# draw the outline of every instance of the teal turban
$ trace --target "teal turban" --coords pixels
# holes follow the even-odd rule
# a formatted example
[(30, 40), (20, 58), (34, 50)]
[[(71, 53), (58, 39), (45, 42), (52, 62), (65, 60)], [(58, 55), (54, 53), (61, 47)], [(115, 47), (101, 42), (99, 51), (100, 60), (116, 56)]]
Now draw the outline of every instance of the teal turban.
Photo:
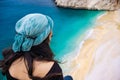
[(13, 44), (12, 48), (14, 52), (25, 51), (30, 51), (31, 47), (37, 45), (41, 43), (47, 38), (49, 34), (52, 30), (53, 26), (53, 20), (48, 16), (42, 14), (36, 13), (32, 14), (29, 14), (19, 20), (16, 24), (15, 29), (16, 31), (15, 40)]

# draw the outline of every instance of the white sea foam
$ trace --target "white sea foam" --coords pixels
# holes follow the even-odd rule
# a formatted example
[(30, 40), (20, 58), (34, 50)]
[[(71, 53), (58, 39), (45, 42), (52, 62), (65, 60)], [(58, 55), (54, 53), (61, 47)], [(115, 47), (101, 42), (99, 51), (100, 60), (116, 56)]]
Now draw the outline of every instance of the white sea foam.
[[(77, 44), (75, 49), (71, 52), (70, 52), (63, 56), (62, 61), (63, 62), (65, 63), (62, 65), (64, 73), (65, 74), (70, 74), (68, 73), (79, 68), (80, 66), (80, 64), (78, 63), (74, 66), (71, 67), (72, 61), (74, 61), (76, 59), (78, 59), (76, 58), (80, 55), (80, 51), (85, 41), (86, 40), (91, 36), (94, 30), (95, 29), (90, 29), (84, 34), (84, 38), (81, 40), (79, 37), (78, 40), (75, 41), (78, 41), (78, 44)], [(66, 69), (66, 67), (67, 67), (67, 68)]]
[(107, 12), (105, 12), (103, 13), (98, 15), (97, 20), (99, 20), (99, 19), (107, 14)]
[[(77, 38), (75, 42), (77, 41), (78, 44), (76, 44), (76, 47), (74, 48), (74, 50), (72, 50), (72, 52), (67, 53), (66, 55), (63, 56), (63, 58), (62, 58), (62, 62), (66, 62), (62, 66), (64, 74), (69, 74), (69, 72), (73, 71), (73, 70), (77, 70), (80, 67), (80, 64), (78, 63), (75, 66), (70, 65), (72, 64), (72, 61), (73, 61), (78, 58), (79, 55), (80, 55), (80, 51), (83, 46), (84, 43), (89, 37), (91, 37), (91, 35), (93, 34), (94, 31), (94, 26), (95, 25), (94, 22), (93, 23), (94, 25), (90, 25), (93, 26), (92, 28), (87, 30), (84, 34), (82, 34), (80, 37), (78, 37), (78, 39)], [(96, 16), (96, 18), (93, 21), (95, 21), (96, 19), (98, 19), (99, 16), (101, 16), (101, 14)], [(82, 39), (80, 38), (82, 36)], [(103, 13), (102, 13), (103, 14)], [(67, 68), (66, 68), (67, 67)]]

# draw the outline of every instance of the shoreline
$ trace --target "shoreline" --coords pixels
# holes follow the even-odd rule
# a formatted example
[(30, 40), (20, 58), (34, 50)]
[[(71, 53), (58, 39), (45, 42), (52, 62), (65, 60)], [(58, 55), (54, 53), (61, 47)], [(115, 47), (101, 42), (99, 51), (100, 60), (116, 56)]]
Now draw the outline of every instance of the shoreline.
[[(76, 49), (69, 53), (64, 55), (61, 60), (62, 60), (62, 63), (64, 64), (60, 64), (63, 70), (64, 75), (69, 75), (70, 73), (70, 71), (69, 71), (71, 68), (71, 66), (67, 66), (71, 64), (70, 62), (72, 62), (72, 61), (77, 59), (77, 56), (79, 56), (79, 53), (82, 47), (85, 42), (92, 34), (94, 30), (95, 24), (94, 22), (96, 22), (96, 19), (102, 15), (103, 15), (107, 12), (102, 12), (98, 14), (93, 18), (95, 19), (92, 19), (92, 23), (94, 24), (90, 25), (89, 25), (88, 29), (81, 35), (80, 34), (80, 38), (77, 40), (78, 44)], [(66, 66), (70, 68), (67, 69), (65, 68)], [(67, 60), (70, 58), (71, 60)], [(74, 57), (74, 59), (71, 59), (72, 58)], [(92, 26), (92, 27), (91, 28), (91, 26)], [(66, 57), (67, 57), (67, 58), (66, 59)], [(74, 66), (75, 66), (75, 65), (74, 64)]]
[[(111, 67), (111, 71), (115, 72), (114, 73), (114, 74), (108, 72), (110, 69), (109, 67), (107, 70), (108, 63), (114, 64), (112, 65), (109, 64), (110, 67), (114, 66), (117, 70), (119, 64), (117, 63), (115, 64), (111, 62), (115, 60), (113, 56), (114, 54), (118, 55), (117, 59), (120, 61), (119, 55), (120, 57), (120, 50), (116, 47), (119, 47), (120, 43), (120, 36), (119, 38), (120, 30), (120, 15), (119, 17), (120, 9), (119, 11), (109, 12), (104, 13), (104, 15), (99, 16), (97, 19), (97, 23), (95, 23), (95, 27), (94, 27), (92, 32), (91, 30), (91, 35), (90, 35), (84, 40), (83, 40), (81, 49), (79, 49), (79, 54), (76, 56), (77, 57), (66, 64), (63, 65), (65, 66), (69, 66), (67, 67), (69, 71), (64, 74), (69, 74), (73, 76), (74, 80), (111, 80), (112, 77), (115, 80), (119, 80), (120, 78), (118, 75), (119, 71), (118, 72), (112, 68)], [(107, 72), (104, 74), (104, 71), (103, 74), (104, 76), (100, 76), (102, 72), (105, 69)], [(104, 68), (103, 65), (103, 64), (106, 64)], [(112, 76), (110, 77), (105, 77), (107, 76)], [(115, 54), (112, 53), (116, 52), (115, 53)], [(110, 53), (109, 51), (110, 48)], [(98, 67), (101, 66), (103, 67)], [(109, 57), (108, 55), (109, 53)], [(116, 76), (118, 77), (115, 77)]]
[[(92, 21), (93, 24), (91, 25), (89, 25), (88, 29), (81, 35), (80, 36), (80, 37), (77, 41), (79, 45), (76, 46), (78, 46), (77, 49), (76, 49), (69, 53), (64, 55), (62, 59), (61, 59), (63, 63), (64, 64), (60, 64), (63, 69), (64, 76), (65, 75), (71, 75), (69, 70), (73, 68), (71, 66), (67, 66), (71, 64), (70, 62), (71, 62), (77, 59), (77, 56), (79, 56), (79, 53), (82, 47), (85, 42), (92, 34), (94, 30), (95, 24), (94, 22), (96, 22), (96, 19), (101, 16), (105, 14), (107, 12), (102, 12), (98, 14), (97, 14)], [(65, 68), (66, 66), (70, 68), (67, 69)], [(70, 58), (71, 60), (67, 60)], [(71, 59), (72, 57), (73, 59)], [(91, 28), (91, 26), (92, 26), (92, 27)], [(67, 57), (67, 58), (66, 59), (66, 57)], [(73, 58), (73, 57), (74, 57), (75, 58)], [(75, 66), (75, 65), (74, 64), (74, 66)]]

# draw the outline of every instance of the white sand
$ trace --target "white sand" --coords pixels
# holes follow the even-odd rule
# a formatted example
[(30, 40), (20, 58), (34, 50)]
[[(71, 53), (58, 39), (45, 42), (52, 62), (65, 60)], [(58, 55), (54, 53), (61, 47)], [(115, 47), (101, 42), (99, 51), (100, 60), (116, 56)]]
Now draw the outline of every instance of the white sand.
[[(103, 15), (98, 19), (94, 29), (89, 37), (86, 38), (81, 49), (80, 50), (79, 54), (75, 59), (70, 61), (68, 59), (68, 63), (63, 64), (64, 68), (67, 70), (66, 74), (69, 74), (73, 76), (74, 80), (120, 80), (120, 75), (119, 77), (120, 71), (120, 37), (120, 9), (119, 11), (109, 12), (105, 13), (105, 15)], [(65, 67), (66, 65), (66, 69)]]

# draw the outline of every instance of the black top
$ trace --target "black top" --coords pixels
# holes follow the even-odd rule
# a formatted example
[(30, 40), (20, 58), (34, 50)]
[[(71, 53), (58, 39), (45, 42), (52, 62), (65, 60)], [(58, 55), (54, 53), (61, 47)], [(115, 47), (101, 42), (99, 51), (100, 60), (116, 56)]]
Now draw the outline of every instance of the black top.
[[(59, 63), (55, 62), (54, 63), (52, 67), (49, 72), (48, 72), (46, 76), (50, 75), (51, 74), (57, 73), (60, 74), (58, 73), (62, 74), (54, 77), (52, 77), (49, 79), (47, 80), (63, 80), (62, 70), (58, 64)], [(7, 80), (19, 80), (15, 78), (14, 78), (10, 75), (9, 71), (7, 71), (6, 76), (7, 76)], [(37, 79), (32, 79), (35, 80), (39, 80)]]

